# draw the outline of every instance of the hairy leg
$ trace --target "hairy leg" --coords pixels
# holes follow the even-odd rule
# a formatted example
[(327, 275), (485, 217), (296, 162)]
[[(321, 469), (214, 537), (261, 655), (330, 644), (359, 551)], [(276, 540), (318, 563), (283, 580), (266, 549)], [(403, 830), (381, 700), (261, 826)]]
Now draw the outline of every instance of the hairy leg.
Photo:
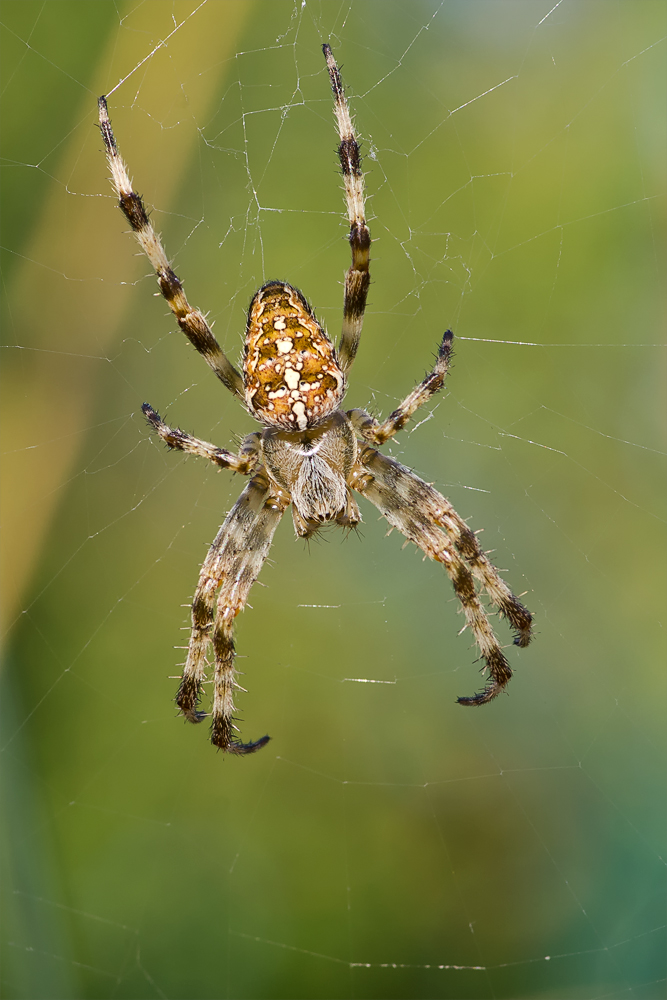
[(211, 741), (218, 747), (228, 752), (241, 755), (253, 752), (268, 743), (268, 736), (247, 744), (242, 743), (235, 734), (233, 694), (239, 688), (234, 667), (233, 620), (245, 606), (249, 592), (268, 554), (275, 530), (289, 502), (289, 495), (273, 491), (264, 473), (260, 472), (251, 479), (218, 532), (202, 567), (192, 606), (192, 630), (187, 659), (176, 701), (183, 714), (192, 722), (200, 722), (206, 715), (197, 709), (205, 675), (207, 647), (212, 642), (215, 655), (214, 697)]
[(514, 644), (522, 648), (528, 645), (532, 637), (532, 615), (512, 592), (481, 548), (476, 536), (446, 498), (406, 467), (371, 448), (362, 448), (360, 458), (364, 466), (386, 490), (392, 491), (407, 504), (412, 505), (423, 511), (427, 518), (445, 531), (453, 541), (459, 554), (465, 559), (473, 575), (484, 587), (493, 603), (507, 620), (514, 632)]
[(492, 565), (480, 550), (475, 536), (441, 495), (409, 470), (367, 446), (361, 453), (362, 470), (352, 485), (378, 508), (389, 522), (433, 559), (442, 563), (445, 567), (490, 674), (489, 680), (481, 693), (469, 698), (460, 698), (458, 702), (468, 705), (484, 704), (496, 697), (509, 681), (512, 673), (475, 590), (474, 577), (479, 578), (494, 601), (516, 631), (515, 643), (524, 647), (530, 639), (531, 615), (511, 592)]
[(370, 279), (369, 265), (371, 239), (365, 216), (364, 184), (360, 152), (338, 68), (329, 45), (324, 43), (323, 48), (335, 100), (334, 107), (340, 139), (338, 150), (341, 167), (345, 182), (346, 201), (350, 226), (349, 238), (352, 255), (352, 263), (346, 274), (343, 323), (338, 353), (339, 366), (345, 373), (351, 367), (359, 345)]
[(246, 475), (252, 474), (256, 466), (258, 458), (260, 433), (255, 432), (246, 436), (237, 455), (194, 437), (179, 429), (168, 426), (148, 403), (144, 403), (141, 408), (149, 423), (168, 447), (176, 449), (208, 459), (219, 467)]
[(448, 330), (443, 337), (433, 369), (390, 415), (386, 420), (381, 423), (361, 408), (348, 411), (347, 415), (362, 438), (375, 444), (382, 445), (402, 428), (417, 410), (426, 403), (433, 395), (441, 390), (448, 372), (452, 355), (452, 343), (455, 335)]
[(202, 313), (189, 305), (180, 281), (171, 267), (159, 237), (151, 224), (140, 196), (133, 188), (126, 166), (119, 153), (110, 122), (105, 97), (100, 97), (98, 101), (100, 127), (112, 176), (112, 183), (119, 199), (119, 205), (156, 273), (160, 290), (186, 336), (229, 390), (244, 400), (243, 379), (228, 359), (215, 338)]

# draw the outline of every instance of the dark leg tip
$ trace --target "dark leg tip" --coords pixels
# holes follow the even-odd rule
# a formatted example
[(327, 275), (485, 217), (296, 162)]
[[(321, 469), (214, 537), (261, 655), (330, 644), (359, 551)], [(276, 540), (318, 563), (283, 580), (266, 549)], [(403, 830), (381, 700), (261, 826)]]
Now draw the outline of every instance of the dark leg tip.
[(213, 731), (211, 737), (212, 744), (222, 751), (235, 755), (240, 756), (248, 755), (257, 751), (263, 747), (270, 741), (270, 737), (267, 735), (254, 742), (245, 743), (229, 738), (223, 734), (219, 734)]
[(141, 408), (144, 415), (149, 424), (155, 429), (159, 429), (162, 424), (161, 416), (153, 409), (151, 405), (144, 401)]
[(506, 687), (512, 675), (507, 664), (508, 673), (502, 677), (492, 677), (482, 691), (468, 697), (461, 697), (457, 698), (457, 703), (466, 706), (477, 706), (486, 704), (496, 698)]
[(490, 699), (485, 698), (485, 693), (483, 692), (476, 695), (467, 697), (457, 697), (457, 704), (467, 706), (476, 706), (484, 704)]

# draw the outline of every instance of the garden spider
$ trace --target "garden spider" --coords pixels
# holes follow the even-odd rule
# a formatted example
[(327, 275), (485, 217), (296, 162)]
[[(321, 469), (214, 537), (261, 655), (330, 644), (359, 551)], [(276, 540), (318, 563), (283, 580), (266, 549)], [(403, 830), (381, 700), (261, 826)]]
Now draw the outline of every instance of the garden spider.
[(338, 68), (328, 43), (322, 46), (331, 83), (340, 142), (338, 150), (345, 186), (352, 264), (346, 273), (342, 333), (336, 350), (300, 291), (283, 281), (267, 281), (253, 297), (248, 312), (242, 374), (228, 361), (201, 312), (190, 306), (118, 152), (104, 97), (99, 98), (99, 123), (119, 205), (156, 272), (161, 291), (183, 332), (223, 383), (264, 427), (247, 436), (236, 455), (167, 425), (147, 402), (141, 407), (150, 424), (165, 444), (251, 478), (221, 527), (203, 563), (192, 605), (192, 633), (176, 702), (183, 716), (195, 724), (207, 716), (198, 708), (211, 642), (215, 657), (211, 742), (219, 749), (242, 756), (265, 746), (269, 736), (244, 744), (236, 734), (234, 690), (243, 690), (236, 679), (233, 625), (266, 558), (278, 523), (290, 503), (296, 535), (308, 539), (328, 521), (350, 529), (362, 521), (352, 490), (369, 499), (388, 521), (431, 558), (444, 564), (490, 676), (480, 693), (457, 700), (464, 705), (483, 705), (498, 696), (513, 675), (475, 589), (477, 580), (512, 628), (516, 645), (526, 647), (531, 639), (532, 616), (502, 580), (479, 545), (475, 535), (442, 495), (404, 466), (371, 447), (385, 443), (443, 386), (452, 354), (453, 333), (445, 332), (433, 370), (382, 423), (361, 409), (340, 410), (349, 372), (358, 348), (370, 280), (369, 265), (371, 239), (365, 217), (364, 190), (360, 153)]

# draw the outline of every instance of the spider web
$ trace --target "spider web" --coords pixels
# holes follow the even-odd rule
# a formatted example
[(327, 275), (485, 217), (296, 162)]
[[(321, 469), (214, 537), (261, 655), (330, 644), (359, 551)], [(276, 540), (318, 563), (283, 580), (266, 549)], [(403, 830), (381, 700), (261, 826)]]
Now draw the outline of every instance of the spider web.
[[(3, 996), (11, 997), (457, 997), (654, 998), (664, 993), (664, 715), (664, 439), (660, 430), (664, 328), (664, 4), (657, 2), (449, 2), (43, 3), (3, 3), (4, 614), (3, 722), (4, 834)], [(250, 295), (267, 278), (283, 278), (301, 287), (332, 334), (339, 330), (348, 249), (329, 87), (319, 47), (333, 44), (362, 140), (373, 248), (373, 285), (347, 403), (386, 414), (426, 371), (444, 329), (455, 329), (456, 363), (440, 400), (386, 449), (444, 491), (536, 615), (537, 635), (530, 649), (508, 651), (516, 672), (507, 697), (474, 712), (454, 702), (480, 688), (476, 656), (441, 568), (422, 561), (366, 507), (359, 536), (327, 531), (308, 548), (295, 541), (288, 516), (238, 627), (244, 739), (273, 735), (267, 750), (242, 762), (214, 753), (203, 729), (176, 721), (172, 700), (198, 566), (242, 481), (163, 450), (146, 430), (139, 406), (146, 399), (173, 423), (226, 448), (254, 426), (175, 329), (114, 205), (95, 121), (95, 97), (105, 91), (119, 144), (194, 305), (209, 310), (219, 341), (235, 357)]]

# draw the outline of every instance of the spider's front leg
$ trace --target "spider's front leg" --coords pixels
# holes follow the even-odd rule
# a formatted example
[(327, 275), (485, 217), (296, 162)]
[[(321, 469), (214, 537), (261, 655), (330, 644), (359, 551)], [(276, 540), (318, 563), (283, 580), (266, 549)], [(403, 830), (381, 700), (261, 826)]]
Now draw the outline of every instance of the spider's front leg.
[(156, 273), (160, 290), (183, 332), (227, 388), (240, 398), (244, 400), (244, 387), (242, 377), (225, 355), (201, 311), (191, 307), (184, 292), (182, 283), (173, 270), (165, 252), (160, 236), (152, 226), (141, 197), (134, 189), (126, 166), (119, 152), (109, 118), (106, 100), (104, 96), (98, 99), (99, 124), (111, 173), (112, 184), (119, 200), (119, 206), (128, 221), (139, 244), (147, 256)]
[(236, 616), (245, 606), (251, 586), (255, 581), (268, 554), (275, 530), (290, 500), (289, 496), (270, 485), (266, 473), (262, 469), (249, 482), (220, 529), (203, 564), (192, 606), (192, 629), (187, 658), (176, 702), (184, 716), (192, 722), (200, 722), (206, 715), (197, 709), (205, 675), (207, 647), (212, 641), (215, 657), (215, 669), (211, 740), (214, 745), (230, 753), (241, 755), (254, 752), (269, 741), (268, 735), (252, 743), (242, 743), (235, 734), (233, 694), (235, 689), (243, 690), (237, 682), (234, 661), (233, 623)]
[(334, 96), (334, 108), (340, 140), (338, 154), (345, 185), (346, 202), (350, 227), (349, 237), (352, 259), (351, 265), (346, 274), (345, 285), (343, 322), (338, 352), (338, 361), (343, 372), (347, 372), (353, 363), (359, 344), (363, 323), (370, 280), (370, 254), (371, 238), (365, 215), (365, 193), (360, 151), (338, 67), (329, 45), (324, 43), (323, 50)]
[(466, 705), (484, 704), (496, 697), (509, 682), (512, 672), (475, 589), (474, 576), (479, 578), (496, 604), (515, 630), (515, 644), (526, 646), (530, 639), (532, 615), (512, 593), (479, 547), (475, 536), (444, 497), (408, 469), (368, 446), (361, 449), (359, 470), (351, 485), (378, 508), (386, 519), (429, 557), (444, 565), (490, 675), (483, 691), (471, 697), (458, 698), (459, 703)]

